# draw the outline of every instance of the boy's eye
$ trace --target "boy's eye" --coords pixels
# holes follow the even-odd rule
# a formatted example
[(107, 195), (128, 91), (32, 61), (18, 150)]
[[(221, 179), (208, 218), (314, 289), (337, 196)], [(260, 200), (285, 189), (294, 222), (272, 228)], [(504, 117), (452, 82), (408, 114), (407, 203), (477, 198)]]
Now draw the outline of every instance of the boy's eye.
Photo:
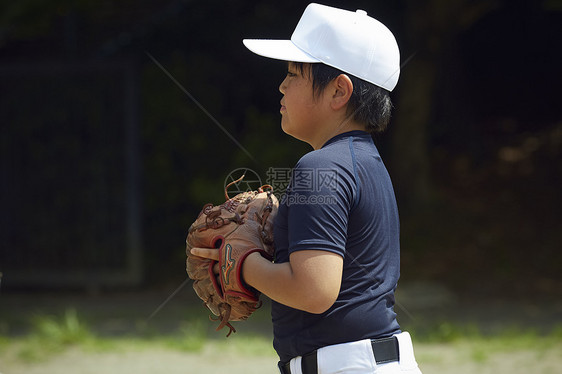
[(297, 74), (289, 71), (287, 73), (288, 78), (289, 77), (293, 77), (297, 76)]

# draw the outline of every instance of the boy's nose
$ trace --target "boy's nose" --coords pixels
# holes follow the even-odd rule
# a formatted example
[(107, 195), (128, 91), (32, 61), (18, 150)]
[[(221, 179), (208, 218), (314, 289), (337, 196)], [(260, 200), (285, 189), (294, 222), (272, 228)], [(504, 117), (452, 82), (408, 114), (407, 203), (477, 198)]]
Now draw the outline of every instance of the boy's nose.
[(285, 85), (286, 77), (281, 83), (279, 87), (279, 91), (283, 94), (285, 94)]

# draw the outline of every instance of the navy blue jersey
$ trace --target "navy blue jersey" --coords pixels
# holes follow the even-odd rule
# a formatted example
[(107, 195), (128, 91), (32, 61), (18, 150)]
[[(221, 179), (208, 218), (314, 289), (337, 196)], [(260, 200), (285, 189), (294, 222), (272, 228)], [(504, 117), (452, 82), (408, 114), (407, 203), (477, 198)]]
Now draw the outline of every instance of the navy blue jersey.
[(275, 223), (274, 234), (276, 249), (275, 261), (281, 263), (289, 261), (290, 253), (301, 250), (321, 250), (336, 253), (343, 257), (343, 277), (340, 292), (334, 305), (322, 314), (314, 314), (294, 309), (276, 302), (272, 303), (272, 317), (274, 329), (274, 346), (282, 362), (324, 346), (370, 338), (377, 338), (389, 336), (400, 331), (394, 310), (394, 293), (399, 276), (399, 219), (392, 183), (377, 149), (368, 133), (361, 131), (353, 131), (335, 136), (321, 148), (303, 156), (293, 170), (289, 186), (281, 201)]

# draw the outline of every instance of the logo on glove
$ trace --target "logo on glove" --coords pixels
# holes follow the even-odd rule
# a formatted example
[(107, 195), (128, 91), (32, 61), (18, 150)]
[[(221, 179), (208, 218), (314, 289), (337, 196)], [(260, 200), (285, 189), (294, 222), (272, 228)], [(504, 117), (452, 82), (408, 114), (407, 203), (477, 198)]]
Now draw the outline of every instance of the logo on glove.
[(221, 267), (224, 284), (227, 285), (229, 284), (229, 277), (230, 273), (234, 267), (235, 262), (232, 258), (232, 247), (230, 244), (226, 244), (223, 255), (223, 264)]

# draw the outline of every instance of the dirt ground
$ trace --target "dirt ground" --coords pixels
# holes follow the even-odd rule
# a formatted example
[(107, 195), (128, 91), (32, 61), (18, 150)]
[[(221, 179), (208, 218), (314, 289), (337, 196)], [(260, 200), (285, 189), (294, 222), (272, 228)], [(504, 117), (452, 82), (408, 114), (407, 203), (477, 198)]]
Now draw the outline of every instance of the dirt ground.
[[(0, 373), (5, 374), (127, 374), (173, 374), (218, 373), (241, 374), (274, 374), (278, 373), (275, 367), (276, 355), (264, 356), (247, 356), (241, 357), (214, 351), (208, 349), (198, 354), (159, 349), (96, 353), (89, 352), (78, 349), (71, 349), (44, 362), (36, 363), (8, 362), (0, 362)], [(415, 348), (419, 364), (424, 374), (476, 374), (553, 374), (560, 373), (562, 344), (545, 351), (522, 350), (496, 353), (486, 358), (472, 359), (463, 347), (440, 344), (417, 344)]]
[(1, 374), (104, 374), (151, 374), (200, 373), (263, 374), (276, 373), (275, 364), (275, 357), (238, 357), (230, 355), (224, 355), (219, 352), (206, 352), (198, 354), (186, 353), (159, 348), (149, 350), (102, 353), (85, 352), (78, 349), (70, 350), (45, 362), (31, 364), (19, 362), (0, 362)]

